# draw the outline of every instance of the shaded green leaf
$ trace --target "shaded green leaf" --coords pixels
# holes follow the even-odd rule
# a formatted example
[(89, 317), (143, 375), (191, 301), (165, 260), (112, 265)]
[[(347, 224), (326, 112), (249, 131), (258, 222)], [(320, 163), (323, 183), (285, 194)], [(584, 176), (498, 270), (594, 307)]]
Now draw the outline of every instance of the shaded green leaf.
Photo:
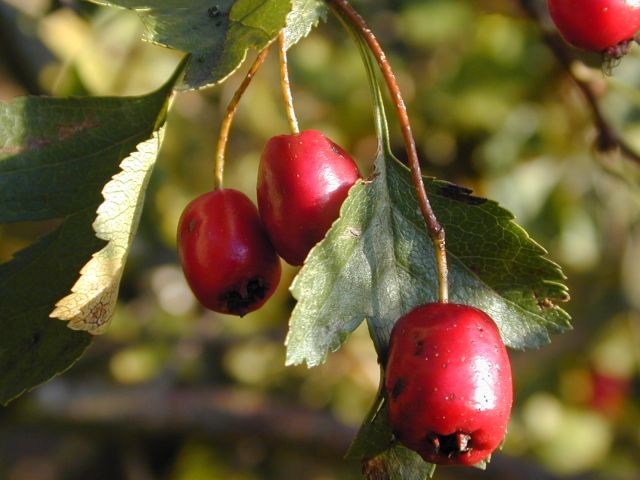
[(287, 16), (292, 9), (290, 0), (166, 0), (161, 2), (148, 0), (91, 0), (96, 3), (121, 7), (133, 10), (139, 15), (146, 28), (145, 38), (149, 41), (191, 54), (183, 82), (183, 88), (194, 89), (221, 82), (236, 70), (245, 59), (248, 49), (260, 50), (267, 46), (285, 26)]
[[(92, 228), (98, 208), (103, 202), (102, 188), (121, 172), (123, 160), (153, 136), (163, 123), (173, 88), (182, 70), (182, 64), (169, 82), (156, 92), (145, 96), (125, 98), (82, 98), (62, 99), (38, 97), (23, 97), (0, 105), (0, 222), (54, 219), (60, 220), (59, 226), (30, 246), (16, 253), (14, 257), (0, 267), (0, 402), (5, 403), (29, 388), (68, 368), (89, 344), (91, 336), (85, 332), (71, 330), (66, 323), (49, 317), (56, 303), (71, 291), (78, 278), (79, 271), (92, 257), (108, 245)], [(140, 190), (132, 193), (137, 201), (142, 201), (144, 185), (139, 183)], [(128, 231), (122, 233), (130, 237), (135, 230), (136, 222), (129, 222)], [(126, 249), (120, 253), (122, 260), (126, 255)], [(122, 228), (124, 224), (116, 222), (115, 227)]]
[[(380, 357), (384, 358), (391, 329), (398, 318), (415, 306), (437, 300), (437, 274), (432, 243), (427, 236), (408, 171), (387, 153), (382, 153), (376, 164), (376, 174), (372, 180), (360, 182), (353, 187), (341, 210), (341, 215), (324, 240), (314, 248), (292, 286), (292, 292), (298, 302), (292, 314), (287, 343), (287, 364), (306, 362), (309, 366), (319, 365), (366, 317)], [(568, 315), (553, 302), (567, 299), (567, 293), (559, 267), (544, 257), (545, 251), (514, 223), (512, 215), (494, 202), (472, 196), (468, 191), (449, 183), (431, 179), (426, 182), (432, 205), (447, 234), (451, 301), (471, 305), (488, 313), (497, 323), (506, 344), (513, 348), (539, 347), (549, 341), (549, 333), (560, 332), (568, 328)]]

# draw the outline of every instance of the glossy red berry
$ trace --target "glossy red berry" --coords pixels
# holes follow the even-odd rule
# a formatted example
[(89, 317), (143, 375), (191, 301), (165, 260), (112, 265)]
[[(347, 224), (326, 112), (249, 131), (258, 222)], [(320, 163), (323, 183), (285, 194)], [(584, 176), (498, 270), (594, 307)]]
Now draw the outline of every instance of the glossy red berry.
[(246, 195), (233, 189), (220, 189), (201, 195), (188, 204), (179, 220), (178, 231), (178, 252), (186, 279), (196, 297), (203, 306), (217, 312), (242, 315), (261, 307), (277, 287), (281, 272), (280, 262), (262, 224), (256, 207)]
[(399, 319), (392, 330), (386, 367), (385, 387), (388, 401), (389, 419), (394, 434), (401, 443), (419, 453), (427, 462), (441, 464), (472, 465), (488, 457), (501, 443), (505, 435), (512, 404), (512, 382), (509, 358), (497, 328), (491, 318), (481, 311), (465, 305), (434, 303), (417, 307)]
[(340, 208), (350, 188), (359, 177), (357, 166), (348, 154), (318, 131), (308, 130), (297, 134), (275, 136), (268, 141), (262, 154), (258, 172), (257, 195), (259, 212), (271, 239), (279, 255), (291, 265), (301, 265), (312, 247), (322, 239), (334, 221), (338, 218)]
[(565, 40), (576, 47), (587, 50), (599, 52), (610, 51), (614, 56), (617, 47), (630, 41), (640, 29), (640, 1), (636, 0), (548, 0), (548, 6), (550, 14), (559, 31)]

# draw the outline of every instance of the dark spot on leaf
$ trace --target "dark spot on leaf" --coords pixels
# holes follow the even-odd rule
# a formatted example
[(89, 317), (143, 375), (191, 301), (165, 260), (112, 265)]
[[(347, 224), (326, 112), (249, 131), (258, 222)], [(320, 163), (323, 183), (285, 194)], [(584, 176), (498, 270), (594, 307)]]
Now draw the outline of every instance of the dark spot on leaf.
[(220, 300), (225, 303), (229, 312), (243, 316), (251, 310), (251, 306), (263, 299), (268, 291), (268, 285), (266, 285), (262, 277), (255, 277), (220, 296)]
[(487, 199), (471, 195), (472, 191), (468, 188), (453, 184), (448, 184), (438, 189), (438, 193), (443, 196), (451, 199), (472, 205), (479, 205), (485, 203)]
[(211, 18), (215, 18), (219, 16), (221, 13), (219, 6), (215, 5), (215, 6), (208, 8), (207, 12), (209, 17)]
[(196, 59), (197, 63), (204, 63), (205, 60), (203, 56), (198, 56)]
[(35, 332), (31, 337), (30, 342), (32, 346), (34, 346), (38, 344), (40, 342), (41, 338), (41, 333), (39, 332)]
[(407, 383), (405, 379), (401, 377), (396, 380), (396, 381), (393, 386), (391, 392), (391, 399), (396, 400), (403, 391), (405, 388)]
[(215, 24), (216, 27), (220, 27), (221, 26), (223, 22), (221, 21), (217, 21)]
[(470, 452), (473, 448), (471, 444), (472, 436), (467, 433), (459, 431), (448, 435), (444, 435), (434, 432), (430, 432), (426, 437), (427, 444), (430, 446), (434, 454), (451, 458)]

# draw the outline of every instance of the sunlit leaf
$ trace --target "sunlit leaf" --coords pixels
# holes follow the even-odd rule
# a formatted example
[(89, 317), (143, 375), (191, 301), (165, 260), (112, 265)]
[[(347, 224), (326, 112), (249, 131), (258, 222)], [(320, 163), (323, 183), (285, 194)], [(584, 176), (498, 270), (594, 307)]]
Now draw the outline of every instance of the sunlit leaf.
[(72, 293), (57, 302), (51, 317), (67, 321), (69, 328), (76, 330), (85, 330), (92, 334), (104, 333), (113, 314), (117, 299), (120, 282), (128, 252), (135, 234), (144, 202), (144, 193), (161, 144), (162, 130), (149, 140), (140, 144), (135, 152), (123, 160), (120, 166), (121, 170), (105, 187), (102, 192), (105, 199), (98, 209), (98, 215), (92, 227), (100, 239), (107, 241), (107, 245), (93, 255), (91, 260), (82, 268), (80, 278), (72, 288)]
[(287, 15), (285, 33), (285, 45), (287, 49), (308, 35), (311, 30), (316, 26), (320, 20), (326, 20), (326, 6), (324, 2), (320, 0), (292, 0), (292, 11)]

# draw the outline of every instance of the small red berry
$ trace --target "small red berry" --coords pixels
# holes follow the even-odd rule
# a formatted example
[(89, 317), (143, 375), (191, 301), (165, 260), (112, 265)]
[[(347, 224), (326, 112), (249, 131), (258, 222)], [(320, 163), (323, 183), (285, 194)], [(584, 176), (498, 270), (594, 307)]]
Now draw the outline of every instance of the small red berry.
[(640, 1), (636, 0), (548, 0), (548, 6), (550, 14), (557, 28), (565, 40), (576, 47), (587, 50), (598, 52), (607, 52), (615, 56), (621, 56), (629, 43), (640, 29)]
[(322, 239), (334, 221), (338, 218), (340, 208), (350, 188), (359, 177), (357, 166), (348, 154), (318, 131), (308, 130), (297, 134), (275, 136), (268, 141), (262, 154), (258, 172), (257, 195), (259, 212), (271, 239), (279, 255), (291, 265), (301, 265), (312, 247)]
[(427, 462), (441, 464), (473, 465), (486, 458), (499, 446), (505, 435), (512, 404), (512, 382), (509, 358), (495, 323), (484, 312), (465, 305), (434, 303), (417, 307), (399, 319), (392, 330), (386, 367), (385, 387), (388, 400), (389, 420), (394, 434), (401, 443), (419, 453)]
[(186, 279), (196, 297), (203, 306), (216, 312), (243, 315), (262, 306), (277, 287), (281, 272), (280, 262), (262, 224), (256, 207), (246, 195), (233, 189), (219, 189), (199, 196), (187, 205), (179, 221), (178, 230), (178, 252)]
[(589, 400), (590, 407), (612, 418), (618, 417), (622, 411), (625, 402), (629, 397), (631, 389), (631, 379), (623, 376), (616, 376), (595, 370), (591, 372), (591, 394)]

